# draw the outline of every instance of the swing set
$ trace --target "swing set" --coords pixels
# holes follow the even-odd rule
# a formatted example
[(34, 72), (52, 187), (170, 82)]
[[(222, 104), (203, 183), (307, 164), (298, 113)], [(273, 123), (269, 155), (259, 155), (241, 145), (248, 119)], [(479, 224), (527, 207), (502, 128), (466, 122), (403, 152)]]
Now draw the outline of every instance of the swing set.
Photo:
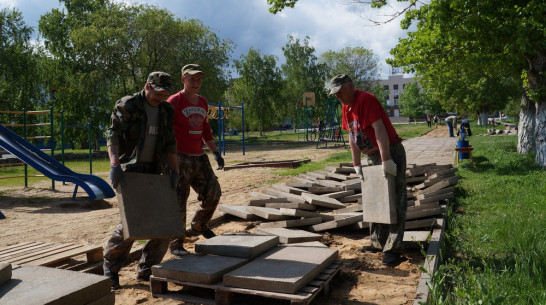
[(225, 128), (225, 119), (229, 120), (230, 115), (232, 109), (241, 109), (242, 127), (242, 145), (243, 155), (245, 155), (245, 130), (244, 107), (244, 103), (241, 103), (241, 106), (234, 106), (224, 105), (219, 102), (218, 104), (214, 104), (208, 103), (209, 107), (207, 117), (210, 120), (218, 120), (218, 146), (219, 152), (225, 156), (225, 135), (226, 137)]

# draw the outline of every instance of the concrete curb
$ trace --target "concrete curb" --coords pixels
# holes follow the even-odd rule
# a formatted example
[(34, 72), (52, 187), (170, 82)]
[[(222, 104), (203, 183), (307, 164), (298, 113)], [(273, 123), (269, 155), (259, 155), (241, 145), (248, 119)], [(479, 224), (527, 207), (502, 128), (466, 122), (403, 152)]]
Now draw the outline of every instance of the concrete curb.
[[(440, 227), (433, 230), (429, 246), (426, 254), (426, 258), (423, 267), (426, 271), (422, 272), (413, 303), (414, 305), (427, 304), (429, 299), (429, 284), (432, 276), (437, 270), (440, 259), (440, 251), (443, 246), (443, 242), (446, 224), (446, 214), (443, 219), (437, 219), (438, 226)], [(449, 205), (449, 200), (447, 205), (441, 205), (445, 210)]]

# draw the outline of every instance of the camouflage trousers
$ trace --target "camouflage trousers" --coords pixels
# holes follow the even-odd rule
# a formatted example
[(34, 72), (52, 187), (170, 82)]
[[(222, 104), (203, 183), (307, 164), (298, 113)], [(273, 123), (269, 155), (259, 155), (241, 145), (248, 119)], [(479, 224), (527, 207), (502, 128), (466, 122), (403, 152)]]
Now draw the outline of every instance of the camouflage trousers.
[[(105, 248), (103, 268), (105, 273), (112, 272), (118, 273), (129, 256), (134, 240), (130, 239), (126, 240), (123, 236), (123, 227), (120, 220), (120, 222), (115, 229)], [(145, 276), (151, 275), (151, 267), (156, 264), (160, 263), (168, 249), (169, 239), (152, 239), (147, 241), (142, 250), (142, 253), (137, 268), (138, 275)], [(136, 172), (157, 174), (157, 166), (151, 166), (147, 163), (146, 165), (132, 166), (128, 166), (126, 170), (128, 172)]]
[[(189, 156), (178, 153), (179, 171), (179, 179), (177, 189), (178, 204), (183, 225), (186, 229), (186, 222), (187, 202), (190, 192), (190, 187), (197, 193), (200, 204), (191, 222), (192, 228), (198, 231), (205, 230), (216, 209), (221, 197), (221, 188), (217, 178), (212, 169), (208, 156), (204, 154), (200, 156)], [(171, 249), (183, 246), (184, 236), (183, 236), (172, 241), (170, 245)]]
[[(397, 174), (395, 177), (395, 195), (397, 215), (397, 224), (384, 224), (370, 223), (371, 240), (372, 246), (385, 252), (389, 251), (401, 254), (402, 250), (402, 244), (405, 227), (407, 204), (406, 173), (406, 155), (404, 147), (400, 141), (390, 146), (391, 159), (397, 164)], [(382, 163), (380, 154), (368, 156), (368, 160), (374, 165), (379, 165)]]

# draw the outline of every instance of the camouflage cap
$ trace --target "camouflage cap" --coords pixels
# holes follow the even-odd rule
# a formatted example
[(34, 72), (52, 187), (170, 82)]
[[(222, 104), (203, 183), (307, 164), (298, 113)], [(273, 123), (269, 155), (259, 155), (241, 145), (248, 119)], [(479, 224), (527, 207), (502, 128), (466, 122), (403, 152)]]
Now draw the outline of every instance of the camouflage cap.
[(348, 83), (352, 83), (352, 79), (347, 75), (345, 74), (341, 74), (334, 76), (330, 81), (332, 88), (329, 94), (330, 95), (336, 94), (340, 89), (343, 84)]
[(147, 81), (147, 83), (150, 83), (154, 90), (159, 91), (167, 90), (168, 91), (173, 91), (172, 86), (171, 88), (172, 83), (171, 76), (168, 74), (164, 72), (157, 71), (149, 74)]
[(203, 72), (198, 64), (188, 64), (181, 68), (182, 77), (183, 76), (187, 74), (194, 75), (199, 73), (204, 74), (204, 72)]

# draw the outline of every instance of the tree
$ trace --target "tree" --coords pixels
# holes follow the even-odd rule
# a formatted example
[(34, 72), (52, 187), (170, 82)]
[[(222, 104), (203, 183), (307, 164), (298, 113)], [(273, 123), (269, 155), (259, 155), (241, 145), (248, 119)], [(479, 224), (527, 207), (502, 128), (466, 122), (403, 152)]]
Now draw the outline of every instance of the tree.
[(425, 113), (426, 108), (425, 108), (428, 103), (425, 93), (420, 92), (419, 86), (416, 82), (412, 82), (405, 85), (404, 91), (400, 95), (399, 101), (400, 113), (404, 116), (410, 118), (414, 118), (416, 123), (418, 118), (422, 117)]
[(327, 93), (324, 85), (327, 80), (326, 73), (326, 66), (319, 62), (315, 54), (315, 49), (309, 45), (309, 36), (302, 41), (289, 35), (287, 44), (282, 48), (286, 61), (281, 67), (284, 78), (284, 87), (282, 91), (283, 102), (280, 114), (282, 119), (288, 117), (295, 118), (296, 105), (303, 106), (303, 92), (315, 92), (315, 113), (321, 113), (325, 104)]
[(1, 9), (0, 12), (0, 101), (2, 101), (2, 110), (22, 111), (24, 107), (27, 110), (33, 110), (45, 105), (46, 95), (42, 93), (43, 89), (41, 80), (40, 53), (31, 45), (30, 40), (32, 32), (32, 28), (25, 25), (21, 12), (17, 10)]
[[(401, 0), (409, 3), (403, 11), (407, 14), (400, 25), (407, 30), (413, 21), (418, 21), (417, 30), (399, 44), (394, 52), (395, 62), (401, 66), (408, 63), (413, 64), (415, 71), (432, 78), (437, 71), (445, 72), (436, 76), (439, 82), (455, 82), (457, 78), (466, 78), (465, 72), (476, 70), (489, 71), (490, 64), (498, 70), (499, 63), (507, 68), (500, 74), (488, 73), (494, 78), (500, 75), (506, 77), (505, 81), (513, 82), (515, 69), (523, 70), (523, 93), (518, 138), (518, 151), (524, 153), (536, 151), (536, 161), (541, 167), (546, 167), (546, 30), (546, 14), (544, 14), (544, 2), (540, 0), (523, 1), (517, 0), (500, 1), (486, 0), (471, 1), (467, 0), (434, 0), (417, 8), (417, 0)], [(293, 7), (298, 0), (267, 0), (271, 6), (270, 11), (276, 13), (287, 7)], [(370, 1), (372, 7), (386, 6), (387, 0)], [(427, 92), (441, 93), (446, 88), (437, 90), (423, 85)], [(486, 72), (486, 77), (479, 81), (483, 86), (491, 86)], [(467, 85), (478, 78), (474, 75), (462, 83)], [(454, 63), (461, 59), (459, 66), (462, 70), (453, 69)]]
[[(114, 101), (126, 95), (142, 90), (147, 76), (150, 72), (159, 70), (169, 72), (173, 78), (173, 87), (180, 90), (180, 69), (184, 63), (199, 63), (206, 72), (205, 79), (201, 92), (210, 100), (220, 99), (227, 85), (227, 76), (225, 72), (232, 43), (228, 40), (221, 40), (198, 20), (183, 21), (174, 17), (169, 11), (146, 5), (129, 5), (102, 0), (65, 0), (66, 11), (55, 9), (43, 15), (40, 21), (40, 30), (44, 38), (44, 44), (52, 56), (52, 63), (58, 73), (52, 74), (48, 81), (48, 85), (55, 90), (58, 108), (67, 111), (66, 119), (68, 124), (76, 125), (83, 121), (91, 122), (97, 139), (107, 126)], [(81, 130), (73, 130), (72, 138), (86, 139), (86, 133)]]
[(379, 71), (378, 58), (372, 51), (362, 47), (346, 47), (338, 51), (327, 51), (320, 56), (320, 62), (325, 64), (328, 70), (328, 74), (332, 76), (339, 74), (348, 74), (352, 79), (356, 87), (368, 91), (372, 89), (374, 81), (380, 78), (378, 72)]
[(264, 129), (273, 125), (276, 120), (275, 108), (283, 103), (278, 98), (282, 85), (281, 72), (276, 66), (276, 61), (274, 56), (270, 55), (262, 55), (251, 47), (247, 54), (234, 62), (234, 66), (240, 76), (232, 85), (226, 93), (226, 97), (231, 104), (238, 105), (243, 101), (245, 106), (245, 117), (249, 125), (248, 129), (257, 128), (262, 136)]

